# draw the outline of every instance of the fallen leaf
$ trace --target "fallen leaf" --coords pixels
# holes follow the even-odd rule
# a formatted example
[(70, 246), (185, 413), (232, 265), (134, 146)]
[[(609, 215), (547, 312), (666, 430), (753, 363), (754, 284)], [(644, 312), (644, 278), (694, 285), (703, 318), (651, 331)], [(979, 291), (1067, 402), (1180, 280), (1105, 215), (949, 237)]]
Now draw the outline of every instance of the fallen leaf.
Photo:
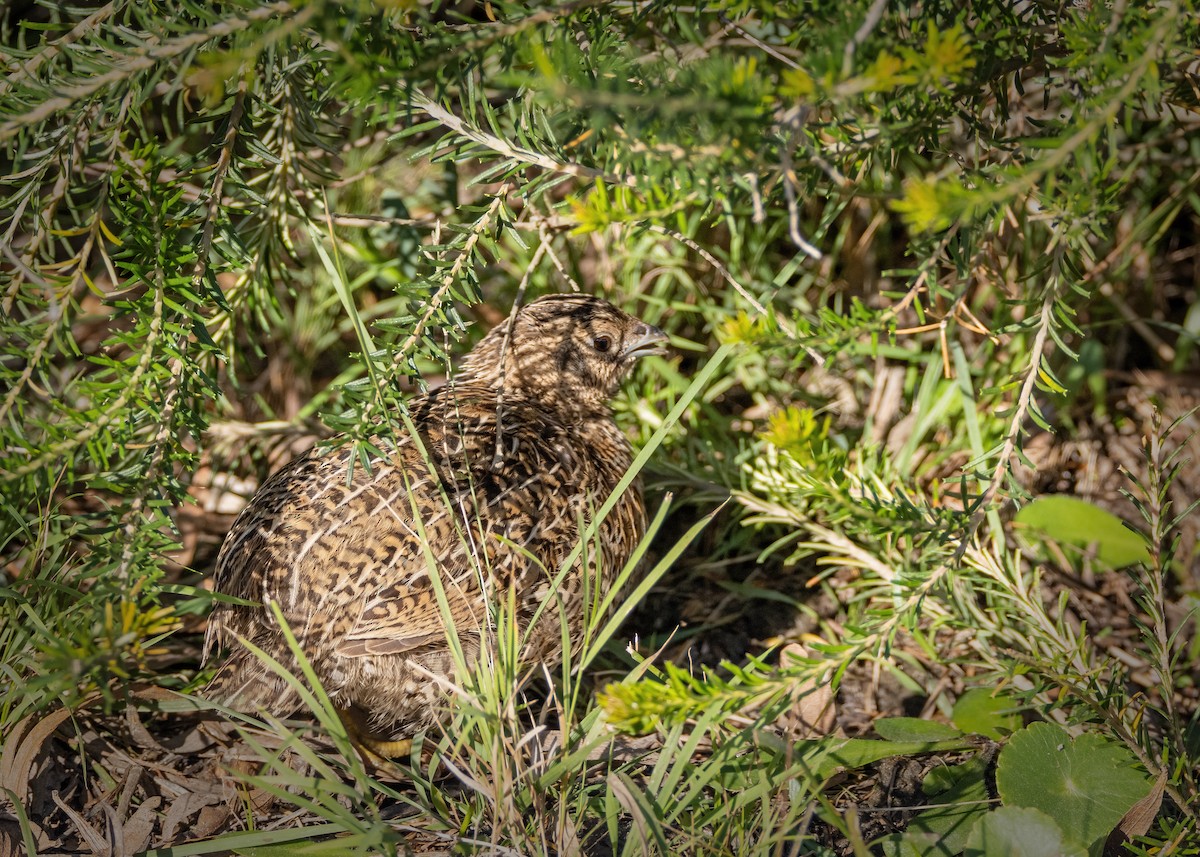
[(52, 796), (55, 803), (70, 819), (80, 837), (97, 857), (112, 857), (112, 847), (108, 839), (89, 824), (81, 815), (62, 800), (58, 793), (54, 792)]
[(1138, 836), (1144, 835), (1150, 828), (1157, 816), (1161, 807), (1167, 781), (1166, 771), (1160, 773), (1149, 794), (1135, 804), (1125, 815), (1115, 830), (1109, 835), (1105, 845), (1105, 854), (1117, 855), (1126, 853), (1123, 845)]
[(129, 705), (126, 709), (126, 720), (131, 739), (137, 748), (145, 750), (161, 751), (164, 749), (160, 745), (145, 727), (135, 706)]
[(14, 726), (5, 743), (0, 759), (0, 788), (9, 789), (21, 797), (22, 801), (28, 803), (31, 797), (32, 769), (45, 741), (71, 716), (71, 711), (63, 708), (51, 712), (38, 720), (36, 714), (25, 717)]
[(186, 821), (206, 807), (220, 802), (217, 795), (189, 792), (173, 800), (165, 818), (162, 823), (160, 838), (163, 843), (171, 843), (175, 841), (177, 829)]
[[(780, 717), (780, 724), (794, 740), (802, 740), (827, 736), (837, 731), (837, 712), (832, 689), (829, 684), (810, 679), (796, 684), (790, 693), (794, 706)], [(780, 652), (780, 665), (785, 668), (793, 661), (801, 661), (808, 658), (808, 651), (801, 643), (788, 643)]]

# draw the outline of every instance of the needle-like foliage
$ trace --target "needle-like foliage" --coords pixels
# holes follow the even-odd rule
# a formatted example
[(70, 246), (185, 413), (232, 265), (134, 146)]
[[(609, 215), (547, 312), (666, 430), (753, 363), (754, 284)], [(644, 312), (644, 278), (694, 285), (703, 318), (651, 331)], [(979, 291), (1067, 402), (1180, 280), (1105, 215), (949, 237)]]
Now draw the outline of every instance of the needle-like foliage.
[[(434, 2), (261, 0), (63, 3), (19, 0), (0, 12), (0, 736), (24, 736), (45, 712), (136, 710), (138, 681), (185, 689), (197, 683), (194, 638), (211, 599), (201, 582), (243, 496), (284, 459), (312, 442), (356, 444), (362, 466), (380, 436), (406, 431), (405, 401), (521, 299), (556, 291), (597, 292), (671, 333), (674, 357), (649, 360), (615, 406), (651, 490), (675, 492), (657, 544), (642, 547), (655, 583), (597, 597), (584, 651), (551, 678), (537, 729), (498, 628), (496, 670), (456, 696), (457, 734), (441, 746), (458, 790), (414, 766), (409, 791), (390, 789), (360, 768), (340, 772), (298, 740), (288, 745), (314, 773), (307, 781), (275, 753), (254, 786), (295, 805), (359, 850), (391, 849), (416, 831), (461, 850), (653, 853), (865, 853), (874, 827), (824, 794), (832, 744), (789, 744), (770, 731), (801, 688), (884, 677), (948, 719), (971, 687), (1005, 688), (1000, 705), (1113, 739), (1158, 784), (1157, 826), (1119, 831), (1180, 849), (1197, 840), (1197, 561), (1190, 376), (1198, 367), (1200, 255), (1200, 22), (1195, 3), (833, 2)], [(1146, 536), (1148, 562), (1123, 572), (1104, 567), (1103, 532), (1074, 545), (1063, 527), (1014, 528), (1013, 512), (1050, 490), (1106, 505)], [(615, 725), (662, 739), (639, 755), (600, 752)], [(776, 636), (806, 639), (806, 655), (778, 668), (770, 657)], [(295, 832), (248, 831), (225, 848), (282, 844)], [(0, 788), (21, 766), (13, 750), (0, 763)], [(401, 819), (376, 814), (385, 798), (408, 807)], [(995, 813), (976, 830), (998, 835), (1009, 816)], [(583, 669), (604, 671), (599, 706)], [(723, 627), (742, 650), (713, 649)], [(32, 842), (30, 813), (13, 812)]]

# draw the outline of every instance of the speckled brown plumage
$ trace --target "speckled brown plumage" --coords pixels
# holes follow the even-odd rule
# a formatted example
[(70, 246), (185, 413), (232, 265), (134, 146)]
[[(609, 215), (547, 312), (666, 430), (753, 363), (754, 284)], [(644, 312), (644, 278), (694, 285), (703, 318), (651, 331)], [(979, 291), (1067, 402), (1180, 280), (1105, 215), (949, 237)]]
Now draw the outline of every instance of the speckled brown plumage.
[[(612, 419), (608, 402), (638, 357), (659, 350), (664, 334), (601, 300), (584, 296), (553, 296), (533, 302), (487, 335), (467, 357), (455, 382), (411, 402), (410, 413), (422, 443), (404, 435), (368, 469), (358, 464), (347, 482), (350, 448), (301, 456), (271, 477), (237, 519), (216, 560), (215, 589), (259, 604), (277, 603), (333, 702), (367, 724), (375, 736), (407, 736), (437, 723), (445, 690), (429, 674), (454, 680), (455, 671), (429, 568), (432, 561), (440, 575), (457, 635), (470, 662), (478, 655), (491, 604), (511, 592), (519, 622), (526, 626), (543, 600), (555, 599), (530, 633), (522, 657), (556, 664), (561, 658), (561, 615), (577, 635), (585, 588), (583, 567), (577, 562), (556, 590), (551, 581), (579, 540), (579, 524), (606, 500), (631, 463), (631, 447)], [(266, 607), (220, 603), (210, 619), (205, 656), (229, 652), (205, 693), (244, 711), (262, 708), (284, 715), (297, 707), (294, 693), (237, 640), (244, 637), (292, 669), (295, 665), (280, 629)], [(626, 491), (599, 529), (601, 590), (618, 572), (645, 531), (645, 512), (639, 484)]]

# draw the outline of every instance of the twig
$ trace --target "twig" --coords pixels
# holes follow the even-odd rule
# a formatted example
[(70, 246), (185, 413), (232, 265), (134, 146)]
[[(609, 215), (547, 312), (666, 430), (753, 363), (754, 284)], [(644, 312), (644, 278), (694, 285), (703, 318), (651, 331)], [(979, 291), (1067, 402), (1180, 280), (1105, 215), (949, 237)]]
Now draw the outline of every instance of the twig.
[(781, 53), (778, 49), (755, 36), (744, 28), (738, 23), (732, 20), (722, 13), (718, 19), (728, 27), (736, 30), (742, 37), (774, 58), (794, 69), (801, 69), (800, 65), (790, 58)]
[(275, 17), (293, 15), (295, 21), (305, 20), (315, 14), (316, 6), (297, 7), (285, 0), (251, 10), (245, 17), (222, 21), (202, 31), (164, 42), (133, 52), (124, 63), (103, 74), (91, 78), (83, 82), (56, 90), (59, 94), (40, 103), (28, 112), (0, 125), (0, 142), (10, 139), (24, 128), (37, 124), (108, 86), (129, 78), (137, 73), (154, 67), (159, 61), (181, 55), (206, 43)]
[[(95, 118), (96, 110), (86, 110), (77, 120), (79, 131), (71, 138), (63, 135), (63, 142), (71, 140), (69, 156), (63, 158), (62, 151), (66, 146), (58, 147), (59, 172), (41, 213), (41, 223), (52, 224), (58, 208), (70, 188), (70, 164), (82, 159), (92, 135), (91, 121)], [(28, 242), (23, 249), (22, 265), (18, 263), (18, 275), (13, 278), (0, 309), (6, 314), (10, 313), (21, 285), (34, 263), (42, 241), (50, 232), (50, 228), (40, 229), (34, 228)], [(12, 215), (9, 229), (0, 244), (4, 246), (7, 253), (11, 253), (11, 242), (13, 234), (19, 225), (24, 206), (32, 194), (21, 199), (22, 209)], [(129, 93), (122, 101), (115, 126), (114, 140), (110, 141), (109, 166), (113, 164), (112, 155), (116, 147), (115, 139), (123, 122), (130, 98)], [(101, 202), (94, 208), (98, 213), (103, 211), (103, 200), (109, 187), (105, 183), (100, 190)]]
[(439, 218), (410, 218), (394, 217), (383, 215), (361, 214), (332, 212), (328, 214), (328, 219), (335, 225), (350, 227), (369, 228), (382, 225), (434, 229), (439, 223)]
[(119, 417), (123, 416), (125, 406), (139, 388), (141, 380), (150, 367), (157, 342), (162, 332), (163, 320), (163, 294), (160, 284), (156, 284), (153, 314), (139, 361), (119, 396), (84, 428), (50, 447), (35, 458), (12, 470), (12, 476), (19, 479), (62, 457), (65, 453), (84, 445)]
[(192, 290), (199, 294), (208, 270), (210, 253), (212, 248), (216, 224), (222, 200), (223, 185), (231, 163), (239, 126), (243, 113), (248, 84), (243, 68), (239, 73), (237, 90), (228, 118), (228, 126), (215, 167), (201, 238), (197, 246), (197, 258), (192, 277)]
[(601, 179), (607, 183), (634, 188), (638, 186), (635, 178), (608, 173), (602, 170), (566, 161), (560, 162), (549, 156), (511, 144), (504, 139), (472, 126), (417, 90), (413, 89), (408, 93), (415, 107), (456, 133), (506, 157), (542, 168), (551, 172), (560, 173), (588, 179)]
[[(908, 335), (938, 330), (939, 340), (945, 378), (952, 377), (948, 340), (949, 325), (952, 320), (975, 333), (996, 339), (973, 315), (966, 306), (965, 301), (970, 289), (965, 287), (956, 297), (949, 310), (945, 312), (938, 321), (913, 327), (894, 330), (895, 335)], [(966, 313), (973, 321), (960, 317), (960, 313)]]
[[(162, 410), (156, 417), (157, 431), (152, 442), (153, 450), (149, 461), (142, 472), (148, 477), (158, 468), (167, 449), (170, 436), (174, 432), (173, 418), (183, 373), (183, 363), (178, 357), (170, 362), (171, 374)], [(146, 490), (139, 490), (126, 513), (122, 515), (124, 542), (120, 561), (115, 573), (117, 580), (128, 580), (128, 573), (133, 560), (141, 516), (150, 492)], [(166, 284), (162, 266), (158, 264), (154, 273), (155, 287), (155, 321), (161, 325)], [(148, 336), (142, 357), (144, 361), (156, 352), (157, 338)], [(132, 383), (129, 389), (136, 389)]]
[(473, 226), (460, 253), (446, 274), (437, 290), (429, 299), (424, 313), (410, 334), (399, 347), (393, 356), (393, 364), (399, 363), (420, 339), (427, 325), (444, 300), (446, 294), (470, 259), (475, 246), (481, 236), (490, 225), (492, 219), (502, 204), (507, 193), (511, 191), (511, 185), (505, 184), (496, 194), (490, 206)]
[(1057, 294), (1057, 287), (1049, 290), (1043, 301), (1038, 328), (1030, 354), (1030, 364), (1014, 409), (1013, 417), (989, 485), (979, 499), (979, 508), (973, 517), (978, 519), (974, 527), (981, 521), (988, 505), (998, 490), (1014, 455), (1027, 413), (1031, 405), (1034, 387), (1041, 369), (1042, 353), (1050, 333), (1053, 316), (1053, 307)]
[[(788, 219), (789, 237), (796, 246), (815, 260), (819, 261), (824, 258), (823, 253), (810, 242), (805, 237), (801, 232), (799, 223), (800, 217), (798, 200), (794, 183), (795, 175), (789, 146), (785, 146), (780, 149), (782, 164), (782, 178), (788, 212)], [(792, 128), (793, 145), (799, 128)]]
[(744, 175), (750, 192), (753, 210), (752, 222), (756, 224), (762, 224), (766, 219), (765, 209), (758, 178), (756, 173), (751, 172)]
[(857, 49), (870, 35), (882, 18), (889, 0), (874, 0), (862, 24), (844, 48), (842, 73), (843, 77), (849, 77), (853, 71), (853, 62)]
[(692, 239), (676, 231), (657, 224), (648, 224), (649, 229), (669, 237), (680, 242), (701, 256), (757, 311), (764, 316), (770, 315), (767, 309), (742, 286), (716, 257)]
[(16, 84), (32, 77), (41, 65), (57, 56), (63, 49), (94, 29), (96, 25), (111, 16), (115, 5), (110, 2), (79, 22), (69, 31), (43, 48), (23, 64), (17, 63), (16, 69), (11, 72), (6, 79), (0, 82), (0, 95), (6, 94)]
[[(23, 259), (16, 258), (8, 241), (0, 242), (4, 252), (19, 270), (4, 300), (2, 310), (4, 314), (10, 313), (24, 279), (36, 281), (46, 290), (48, 303), (57, 308), (41, 338), (27, 357), (25, 367), (0, 404), (0, 422), (4, 419), (24, 388), (30, 383), (44, 353), (61, 327), (69, 323), (71, 305), (76, 291), (85, 278), (92, 253), (96, 246), (111, 183), (106, 181), (100, 186), (94, 208), (95, 213), (83, 245), (75, 256), (74, 275), (63, 289), (61, 295), (32, 268), (41, 239), (50, 233), (50, 228), (35, 230)], [(42, 215), (43, 224), (51, 224), (57, 208), (67, 191), (69, 170), (63, 168)], [(120, 146), (120, 131), (132, 101), (131, 91), (123, 98), (114, 125), (115, 130), (108, 152), (108, 166), (112, 167)], [(75, 150), (81, 153), (88, 138), (88, 125), (85, 119), (83, 125), (84, 131), (76, 137)], [(115, 285), (118, 281), (107, 255), (100, 244), (102, 256)]]
[(547, 244), (547, 254), (555, 268), (565, 281), (570, 285), (574, 292), (579, 293), (583, 291), (580, 284), (570, 273), (553, 247)]
[[(681, 242), (701, 256), (757, 311), (765, 317), (773, 318), (788, 335), (794, 337), (795, 333), (790, 324), (778, 312), (772, 313), (747, 291), (743, 286), (716, 257), (692, 239), (683, 234), (657, 224), (648, 224), (647, 228)], [(819, 365), (825, 365), (825, 357), (809, 346), (802, 346), (808, 355)]]
[(43, 355), (56, 335), (60, 322), (69, 315), (55, 288), (30, 269), (15, 255), (7, 244), (2, 244), (0, 248), (27, 278), (43, 286), (46, 294), (48, 322), (45, 331), (25, 359), (25, 366), (20, 375), (12, 385), (0, 406), (0, 424), (6, 418), (12, 406), (26, 385), (37, 386), (31, 384), (31, 379), (39, 364)]

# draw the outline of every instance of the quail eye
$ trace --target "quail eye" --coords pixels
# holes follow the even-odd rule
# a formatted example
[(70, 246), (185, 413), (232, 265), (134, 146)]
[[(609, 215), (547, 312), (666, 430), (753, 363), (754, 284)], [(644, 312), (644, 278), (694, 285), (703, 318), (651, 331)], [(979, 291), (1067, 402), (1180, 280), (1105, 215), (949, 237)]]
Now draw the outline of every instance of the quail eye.
[(593, 346), (598, 352), (603, 353), (608, 352), (611, 344), (610, 339), (606, 336), (598, 336), (593, 339)]

